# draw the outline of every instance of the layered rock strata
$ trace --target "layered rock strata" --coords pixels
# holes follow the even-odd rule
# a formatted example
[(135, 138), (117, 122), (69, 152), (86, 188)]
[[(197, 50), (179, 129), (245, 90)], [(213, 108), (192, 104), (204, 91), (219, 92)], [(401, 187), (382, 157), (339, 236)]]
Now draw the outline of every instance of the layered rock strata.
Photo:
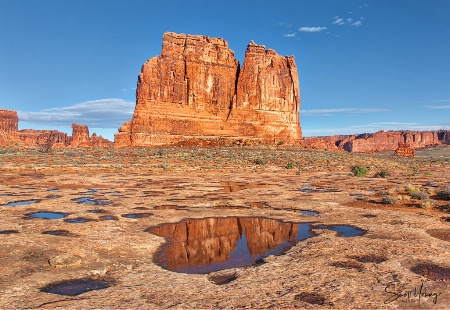
[(274, 51), (253, 43), (248, 45), (242, 70), (226, 40), (204, 36), (164, 33), (162, 51), (159, 57), (153, 57), (143, 64), (138, 80), (136, 95), (136, 106), (132, 120), (124, 124), (115, 136), (115, 147), (163, 145), (179, 143), (190, 139), (203, 140), (222, 138), (231, 140), (248, 139), (265, 143), (282, 142), (293, 144), (301, 139), (299, 120), (300, 95), (297, 70), (293, 56), (282, 57)]
[(435, 131), (381, 131), (370, 134), (366, 134), (342, 136), (312, 137), (308, 137), (304, 138), (303, 145), (305, 148), (316, 149), (338, 150), (350, 152), (369, 153), (387, 151), (395, 151), (400, 144), (408, 143), (412, 149), (415, 149), (429, 146), (442, 145), (450, 145), (450, 130), (439, 130)]
[(113, 147), (114, 143), (102, 137), (95, 134), (89, 137), (89, 131), (88, 126), (84, 125), (72, 124), (72, 136), (69, 136), (65, 133), (55, 130), (40, 130), (26, 129), (18, 130), (18, 116), (16, 111), (0, 109), (0, 146), (20, 146), (31, 147), (54, 148), (77, 147)]

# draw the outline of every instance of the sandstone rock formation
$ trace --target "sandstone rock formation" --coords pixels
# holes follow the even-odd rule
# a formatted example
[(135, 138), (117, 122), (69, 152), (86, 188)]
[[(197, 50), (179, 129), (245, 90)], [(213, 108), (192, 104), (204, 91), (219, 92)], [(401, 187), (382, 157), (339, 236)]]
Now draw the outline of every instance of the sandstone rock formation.
[(399, 143), (398, 148), (395, 150), (394, 154), (398, 156), (409, 157), (414, 157), (415, 155), (415, 151), (411, 146), (409, 143)]
[(16, 111), (0, 109), (0, 145), (12, 145), (17, 136), (18, 130), (18, 117)]
[(90, 138), (89, 135), (89, 128), (85, 125), (72, 124), (72, 128), (73, 132), (71, 136), (56, 130), (40, 130), (26, 129), (18, 130), (18, 117), (16, 111), (0, 109), (0, 146), (20, 146), (31, 147), (54, 148), (77, 147), (113, 147), (114, 143), (94, 133)]
[(440, 130), (436, 131), (381, 131), (370, 134), (366, 134), (342, 136), (314, 137), (304, 137), (303, 144), (304, 148), (317, 149), (339, 150), (349, 152), (368, 153), (387, 151), (395, 151), (398, 147), (399, 143), (409, 143), (411, 148), (415, 149), (428, 146), (439, 145), (445, 144), (450, 145), (450, 130)]
[(138, 81), (136, 95), (136, 106), (132, 120), (124, 124), (115, 136), (115, 147), (163, 145), (179, 143), (190, 139), (201, 140), (215, 140), (219, 138), (232, 140), (247, 139), (265, 143), (281, 141), (293, 144), (301, 138), (299, 119), (300, 96), (297, 71), (293, 56), (282, 57), (274, 51), (253, 43), (248, 45), (242, 70), (226, 40), (204, 36), (164, 33), (161, 55), (150, 59), (143, 65)]
[(70, 144), (71, 147), (90, 147), (92, 146), (90, 141), (89, 134), (89, 130), (87, 125), (72, 124), (72, 140)]

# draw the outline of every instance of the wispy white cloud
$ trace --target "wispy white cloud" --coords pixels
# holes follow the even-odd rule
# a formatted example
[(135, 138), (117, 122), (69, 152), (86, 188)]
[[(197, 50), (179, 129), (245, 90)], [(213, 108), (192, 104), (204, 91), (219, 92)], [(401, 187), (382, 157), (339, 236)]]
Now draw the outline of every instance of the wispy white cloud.
[(446, 105), (442, 106), (425, 106), (425, 107), (433, 109), (450, 109), (450, 105)]
[(19, 120), (31, 124), (42, 124), (51, 127), (52, 125), (57, 126), (69, 126), (73, 123), (87, 124), (89, 127), (102, 128), (118, 128), (126, 121), (131, 119), (134, 109), (135, 103), (115, 98), (104, 99), (88, 101), (65, 107), (46, 109), (34, 112), (18, 111)]
[(327, 29), (327, 27), (301, 27), (300, 26), (299, 31), (304, 32), (311, 32), (309, 33), (319, 32)]
[(278, 25), (279, 27), (286, 28), (290, 28), (294, 25), (293, 24), (285, 21), (281, 22), (279, 22)]
[(357, 114), (368, 113), (384, 112), (389, 110), (383, 109), (368, 109), (346, 108), (337, 108), (335, 109), (319, 109), (305, 110), (301, 110), (300, 115), (303, 116), (332, 116), (337, 113)]
[(364, 19), (364, 17), (360, 17), (358, 21), (357, 19), (355, 22), (355, 19), (351, 17), (345, 19), (338, 16), (334, 16), (333, 18), (334, 20), (332, 23), (332, 24), (337, 25), (348, 25), (356, 27), (362, 26), (362, 22)]
[(285, 37), (291, 38), (296, 36), (296, 32), (290, 32), (282, 35)]
[(334, 19), (335, 19), (332, 23), (332, 24), (341, 25), (345, 24), (344, 19), (339, 17), (340, 16), (335, 16)]

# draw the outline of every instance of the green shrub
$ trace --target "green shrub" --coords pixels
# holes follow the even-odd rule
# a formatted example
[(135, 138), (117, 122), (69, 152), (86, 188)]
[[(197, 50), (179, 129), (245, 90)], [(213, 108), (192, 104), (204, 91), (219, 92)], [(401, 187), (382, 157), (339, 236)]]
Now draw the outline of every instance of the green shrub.
[(411, 184), (408, 184), (405, 189), (406, 189), (406, 190), (410, 196), (412, 196), (417, 194), (421, 191), (419, 189), (415, 187)]
[(366, 176), (368, 172), (368, 168), (365, 166), (361, 165), (351, 166), (351, 170), (354, 176), (361, 177), (362, 177)]
[(286, 169), (294, 169), (296, 166), (295, 162), (293, 161), (289, 161), (286, 166)]
[(395, 204), (397, 201), (397, 199), (391, 196), (387, 196), (383, 198), (381, 202), (384, 204)]
[(267, 164), (268, 160), (267, 162), (267, 159), (261, 158), (257, 158), (254, 162), (256, 163), (254, 164), (263, 165)]

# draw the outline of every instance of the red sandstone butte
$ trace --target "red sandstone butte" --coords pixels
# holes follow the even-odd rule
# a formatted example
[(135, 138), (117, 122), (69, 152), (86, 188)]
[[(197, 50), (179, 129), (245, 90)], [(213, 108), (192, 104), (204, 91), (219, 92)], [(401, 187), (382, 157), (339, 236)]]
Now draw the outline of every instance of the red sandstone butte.
[(303, 143), (304, 148), (317, 149), (339, 150), (343, 151), (362, 153), (369, 153), (387, 151), (395, 151), (401, 143), (407, 143), (414, 149), (430, 146), (441, 145), (445, 144), (450, 145), (450, 130), (439, 130), (435, 131), (381, 131), (370, 134), (366, 134), (342, 136), (312, 137), (305, 137)]
[(92, 146), (90, 141), (89, 134), (89, 130), (87, 125), (72, 124), (72, 140), (70, 144), (71, 147), (90, 147)]
[(298, 142), (302, 137), (299, 122), (300, 94), (297, 70), (293, 56), (282, 57), (274, 51), (252, 42), (247, 47), (244, 64), (241, 68), (227, 42), (221, 38), (212, 38), (205, 36), (169, 33), (164, 33), (161, 55), (145, 61), (138, 79), (136, 95), (136, 107), (131, 121), (125, 123), (115, 136), (115, 147), (144, 146), (175, 144), (189, 140), (216, 140), (220, 139), (239, 140), (252, 140), (256, 142), (267, 143), (282, 142), (290, 144)]

